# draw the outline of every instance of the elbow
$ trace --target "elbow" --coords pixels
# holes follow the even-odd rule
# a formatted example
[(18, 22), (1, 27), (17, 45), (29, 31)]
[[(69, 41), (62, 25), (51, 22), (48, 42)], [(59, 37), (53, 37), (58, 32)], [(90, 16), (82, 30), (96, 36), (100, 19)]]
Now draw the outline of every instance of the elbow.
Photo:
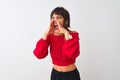
[(40, 57), (37, 51), (34, 50), (33, 52), (34, 56), (38, 59), (40, 59)]
[(35, 51), (34, 49), (33, 53), (36, 58), (39, 59), (45, 58), (47, 56), (47, 52), (42, 53), (38, 51)]

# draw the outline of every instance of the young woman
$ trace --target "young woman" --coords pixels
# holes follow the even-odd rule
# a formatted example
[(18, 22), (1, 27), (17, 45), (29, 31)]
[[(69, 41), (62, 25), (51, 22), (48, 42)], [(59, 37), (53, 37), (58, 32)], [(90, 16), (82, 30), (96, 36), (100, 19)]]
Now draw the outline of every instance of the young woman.
[(51, 80), (80, 80), (80, 75), (78, 70), (75, 64), (76, 58), (79, 56), (80, 52), (79, 35), (79, 33), (78, 32), (69, 30), (70, 24), (70, 17), (69, 13), (65, 8), (61, 7), (57, 7), (51, 12), (50, 17), (51, 20), (50, 25), (41, 38), (36, 44), (36, 46), (33, 52), (35, 56), (39, 59), (45, 58), (48, 54), (48, 48), (50, 45), (50, 54), (52, 59), (53, 67), (53, 68), (51, 72)]

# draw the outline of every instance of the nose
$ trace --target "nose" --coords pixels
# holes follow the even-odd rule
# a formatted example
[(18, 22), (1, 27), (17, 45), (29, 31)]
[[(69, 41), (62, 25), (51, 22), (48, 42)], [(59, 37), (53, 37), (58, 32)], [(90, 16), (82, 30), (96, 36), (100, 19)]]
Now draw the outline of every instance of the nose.
[(56, 20), (54, 20), (54, 24), (57, 24)]

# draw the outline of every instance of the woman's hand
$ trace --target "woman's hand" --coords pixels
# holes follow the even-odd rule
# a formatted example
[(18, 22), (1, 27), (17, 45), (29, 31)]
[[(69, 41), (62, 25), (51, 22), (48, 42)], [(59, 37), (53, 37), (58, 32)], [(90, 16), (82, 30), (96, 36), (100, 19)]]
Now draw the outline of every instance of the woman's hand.
[(68, 32), (59, 21), (56, 21), (59, 29), (59, 33), (60, 33), (64, 34)]
[(50, 25), (48, 28), (48, 34), (52, 34), (53, 32), (54, 26), (54, 22), (55, 21), (51, 20)]
[(58, 25), (60, 32), (61, 33), (63, 33), (65, 37), (65, 40), (67, 40), (71, 39), (71, 36), (68, 30), (65, 29), (59, 21), (56, 21)]
[(48, 35), (53, 33), (54, 25), (54, 21), (52, 19), (49, 26), (47, 29), (44, 34), (42, 38), (45, 40), (46, 40)]

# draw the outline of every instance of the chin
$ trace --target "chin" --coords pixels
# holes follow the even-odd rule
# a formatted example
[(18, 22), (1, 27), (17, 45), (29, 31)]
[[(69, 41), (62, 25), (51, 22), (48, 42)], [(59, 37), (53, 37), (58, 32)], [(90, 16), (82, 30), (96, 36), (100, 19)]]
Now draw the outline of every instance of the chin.
[(55, 30), (54, 32), (55, 34), (59, 34), (60, 31), (59, 30)]

